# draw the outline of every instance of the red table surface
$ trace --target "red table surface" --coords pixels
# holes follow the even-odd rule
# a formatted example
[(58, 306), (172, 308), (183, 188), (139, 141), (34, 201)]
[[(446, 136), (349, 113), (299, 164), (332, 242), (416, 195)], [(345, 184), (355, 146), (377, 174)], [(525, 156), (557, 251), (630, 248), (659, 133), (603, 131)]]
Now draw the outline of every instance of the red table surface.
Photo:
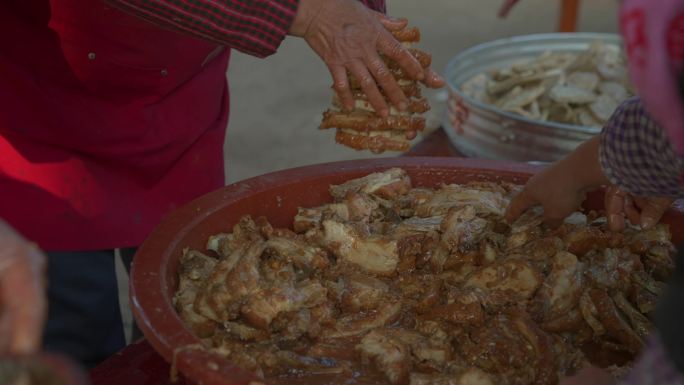
[[(190, 385), (190, 383), (180, 379), (176, 382), (170, 382), (170, 366), (151, 346), (147, 341), (142, 340), (128, 346), (90, 371), (90, 378), (93, 385)], [(451, 156), (458, 157), (463, 156), (451, 144), (444, 131), (440, 129), (435, 131), (427, 136), (404, 156)]]

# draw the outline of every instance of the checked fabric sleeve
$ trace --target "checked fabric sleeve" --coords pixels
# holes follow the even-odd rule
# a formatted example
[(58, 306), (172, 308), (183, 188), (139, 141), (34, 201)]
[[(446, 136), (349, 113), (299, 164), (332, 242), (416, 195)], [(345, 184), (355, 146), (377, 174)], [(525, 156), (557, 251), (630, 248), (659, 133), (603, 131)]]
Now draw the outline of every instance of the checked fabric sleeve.
[(633, 98), (624, 102), (614, 113), (601, 132), (600, 159), (602, 170), (611, 183), (619, 186), (629, 193), (639, 196), (663, 196), (675, 198), (684, 196), (684, 190), (681, 177), (684, 167), (684, 160), (676, 155), (665, 132), (649, 115), (638, 98)]
[[(256, 57), (267, 57), (275, 52), (287, 34), (296, 14), (299, 0), (105, 0), (108, 4), (165, 28), (170, 29), (232, 48)], [(366, 6), (380, 12), (385, 12), (385, 0), (361, 0)]]
[(647, 344), (635, 362), (633, 368), (620, 383), (620, 385), (684, 385), (684, 378), (672, 361), (662, 342), (661, 337), (657, 331), (652, 333)]

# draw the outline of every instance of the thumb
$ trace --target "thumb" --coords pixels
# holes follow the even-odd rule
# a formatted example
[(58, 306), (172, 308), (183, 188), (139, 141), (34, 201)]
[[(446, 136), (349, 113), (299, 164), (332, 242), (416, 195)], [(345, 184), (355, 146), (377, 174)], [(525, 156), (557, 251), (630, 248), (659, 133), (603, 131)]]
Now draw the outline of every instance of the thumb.
[(389, 31), (398, 31), (404, 29), (408, 24), (408, 20), (405, 18), (394, 18), (378, 12), (375, 12), (378, 19), (385, 29)]
[(505, 218), (507, 222), (511, 223), (518, 219), (523, 213), (537, 204), (536, 200), (535, 200), (530, 196), (531, 195), (524, 190), (521, 192), (512, 199), (507, 209), (505, 214)]
[(649, 229), (656, 225), (664, 213), (670, 206), (674, 200), (669, 198), (651, 198), (649, 199), (645, 199), (641, 207), (641, 224), (642, 229)]

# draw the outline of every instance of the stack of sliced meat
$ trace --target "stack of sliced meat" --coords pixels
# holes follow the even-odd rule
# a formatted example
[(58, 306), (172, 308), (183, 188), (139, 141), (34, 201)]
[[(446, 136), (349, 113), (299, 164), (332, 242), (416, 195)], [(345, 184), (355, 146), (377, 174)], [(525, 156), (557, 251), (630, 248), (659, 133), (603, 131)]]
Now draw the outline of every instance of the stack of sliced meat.
[[(394, 61), (385, 58), (385, 62), (409, 101), (407, 110), (401, 111), (391, 106), (389, 116), (385, 117), (378, 115), (370, 104), (367, 97), (354, 77), (350, 75), (352, 91), (355, 101), (355, 106), (353, 110), (348, 112), (344, 111), (337, 96), (333, 97), (332, 108), (324, 112), (320, 129), (337, 128), (336, 142), (358, 150), (369, 150), (375, 153), (381, 153), (385, 151), (406, 151), (410, 148), (411, 140), (415, 138), (418, 132), (425, 129), (425, 118), (421, 115), (430, 109), (427, 99), (422, 96), (420, 84), (414, 80)], [(420, 41), (420, 32), (418, 28), (413, 27), (397, 31), (391, 31), (395, 38), (405, 45), (424, 68), (431, 66), (431, 55), (410, 46)], [(385, 99), (389, 107), (391, 103), (385, 95)]]

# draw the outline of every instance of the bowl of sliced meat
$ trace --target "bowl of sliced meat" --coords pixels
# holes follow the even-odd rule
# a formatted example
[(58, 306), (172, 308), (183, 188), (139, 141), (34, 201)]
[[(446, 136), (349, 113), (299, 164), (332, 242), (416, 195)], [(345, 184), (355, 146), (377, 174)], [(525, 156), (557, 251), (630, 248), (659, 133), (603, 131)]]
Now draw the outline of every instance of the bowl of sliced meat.
[(553, 33), (509, 37), (475, 46), (461, 52), (450, 61), (445, 72), (449, 90), (448, 106), (443, 125), (453, 144), (463, 153), (474, 157), (521, 161), (555, 161), (569, 153), (580, 143), (599, 133), (619, 104), (634, 95), (627, 71), (627, 64), (619, 35), (599, 33)]
[(538, 212), (531, 211), (510, 225), (502, 218), (509, 201), (536, 168), (526, 164), (450, 158), (389, 158), (318, 165), (278, 172), (236, 183), (204, 196), (175, 211), (158, 226), (138, 251), (131, 270), (132, 300), (136, 319), (150, 343), (183, 377), (197, 384), (553, 384), (588, 364), (606, 367), (619, 377), (640, 350), (651, 327), (650, 314), (673, 267), (673, 243), (684, 240), (683, 212), (673, 209), (666, 214), (662, 224), (647, 232), (631, 227), (620, 233), (609, 232), (600, 211), (601, 193), (590, 195), (584, 211), (573, 214), (559, 229), (545, 227)]

